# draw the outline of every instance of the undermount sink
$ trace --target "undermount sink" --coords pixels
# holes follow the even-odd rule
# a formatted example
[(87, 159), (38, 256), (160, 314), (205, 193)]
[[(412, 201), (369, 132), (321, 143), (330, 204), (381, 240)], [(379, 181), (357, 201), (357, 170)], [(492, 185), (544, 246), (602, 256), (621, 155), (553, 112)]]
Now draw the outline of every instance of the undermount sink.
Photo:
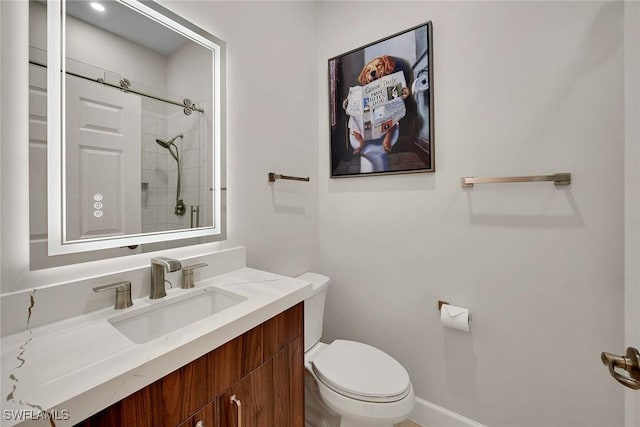
[(246, 297), (211, 287), (207, 287), (185, 295), (153, 303), (149, 306), (120, 315), (109, 319), (109, 323), (134, 343), (141, 344), (170, 333), (209, 316), (213, 315), (247, 300)]

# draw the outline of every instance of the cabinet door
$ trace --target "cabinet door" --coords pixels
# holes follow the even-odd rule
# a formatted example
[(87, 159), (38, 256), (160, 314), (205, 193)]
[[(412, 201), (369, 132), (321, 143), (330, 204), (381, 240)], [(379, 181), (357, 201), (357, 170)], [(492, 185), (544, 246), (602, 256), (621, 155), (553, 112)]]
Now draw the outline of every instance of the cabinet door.
[[(273, 398), (273, 360), (269, 360), (226, 391), (218, 400), (219, 410), (219, 425), (226, 427), (256, 427), (275, 426), (280, 424), (274, 422), (274, 414), (272, 402)], [(241, 424), (237, 416), (241, 417)], [(236, 400), (232, 401), (232, 395)]]
[[(300, 337), (225, 392), (218, 400), (219, 426), (224, 427), (263, 427), (267, 426), (290, 427), (304, 427), (304, 408), (303, 346), (303, 339)], [(242, 417), (242, 424), (238, 422), (238, 416)]]

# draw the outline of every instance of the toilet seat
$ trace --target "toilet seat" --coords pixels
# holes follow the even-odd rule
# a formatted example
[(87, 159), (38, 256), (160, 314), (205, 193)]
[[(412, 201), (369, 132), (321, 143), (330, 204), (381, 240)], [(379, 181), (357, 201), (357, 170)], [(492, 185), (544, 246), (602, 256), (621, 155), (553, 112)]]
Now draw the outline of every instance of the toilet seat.
[(311, 362), (312, 369), (319, 381), (335, 392), (350, 398), (366, 402), (385, 403), (398, 401), (406, 397), (412, 389), (408, 373), (400, 363), (390, 356), (377, 348), (362, 343), (345, 340), (336, 340), (322, 350)]

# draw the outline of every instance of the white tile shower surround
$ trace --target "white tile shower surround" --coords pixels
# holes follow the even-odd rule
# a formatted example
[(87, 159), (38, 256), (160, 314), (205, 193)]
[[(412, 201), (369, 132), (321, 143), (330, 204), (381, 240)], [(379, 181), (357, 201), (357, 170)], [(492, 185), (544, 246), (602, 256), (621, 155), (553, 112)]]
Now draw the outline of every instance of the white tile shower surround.
[[(151, 112), (145, 111), (143, 115), (143, 182), (147, 183), (145, 203), (143, 205), (143, 232), (151, 232), (163, 230), (189, 228), (191, 219), (188, 214), (191, 205), (201, 205), (206, 193), (203, 183), (206, 179), (204, 169), (206, 157), (203, 153), (203, 148), (199, 142), (206, 133), (206, 120), (201, 120), (197, 112), (187, 117), (181, 110), (165, 116)], [(175, 198), (177, 187), (177, 165), (166, 149), (159, 146), (154, 139), (170, 139), (180, 134), (185, 136), (175, 142), (179, 149), (182, 172), (181, 177), (181, 197), (186, 203), (188, 212), (184, 216), (178, 217), (174, 215)]]
[(166, 215), (162, 215), (168, 208), (169, 199), (168, 194), (168, 152), (156, 143), (156, 139), (167, 139), (167, 118), (161, 114), (145, 110), (142, 116), (142, 129), (143, 135), (142, 152), (142, 168), (143, 182), (147, 186), (143, 188), (142, 221), (142, 232), (154, 232), (159, 230), (166, 229)]

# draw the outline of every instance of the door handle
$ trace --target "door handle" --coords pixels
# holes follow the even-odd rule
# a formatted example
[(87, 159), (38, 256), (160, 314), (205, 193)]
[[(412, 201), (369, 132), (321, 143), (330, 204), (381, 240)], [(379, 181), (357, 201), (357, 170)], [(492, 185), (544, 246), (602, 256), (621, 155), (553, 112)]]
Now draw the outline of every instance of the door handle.
[[(640, 353), (636, 348), (628, 347), (624, 356), (617, 356), (610, 353), (604, 352), (601, 355), (602, 363), (608, 366), (610, 375), (623, 385), (635, 390), (640, 390)], [(624, 375), (616, 371), (615, 368), (619, 368), (627, 373), (629, 375)]]

